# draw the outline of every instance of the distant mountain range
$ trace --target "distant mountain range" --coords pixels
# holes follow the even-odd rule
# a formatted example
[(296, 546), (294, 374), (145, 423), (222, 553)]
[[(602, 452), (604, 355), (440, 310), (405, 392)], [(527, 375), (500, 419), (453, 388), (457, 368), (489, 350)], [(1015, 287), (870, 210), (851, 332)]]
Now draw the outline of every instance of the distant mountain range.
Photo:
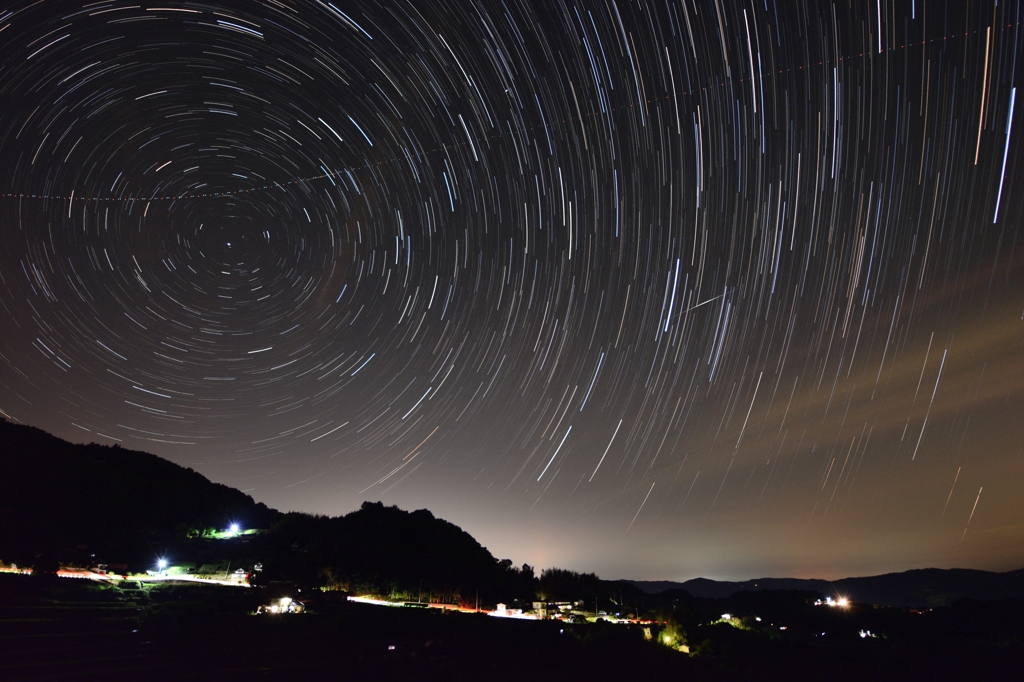
[[(836, 581), (772, 578), (727, 583), (701, 578), (685, 581), (603, 581), (595, 575), (550, 568), (537, 578), (531, 566), (514, 567), (509, 560), (499, 561), (466, 532), (424, 510), (409, 512), (369, 501), (350, 514), (334, 518), (274, 510), (233, 488), (212, 482), (196, 472), (150, 454), (114, 446), (72, 444), (40, 430), (0, 419), (0, 560), (38, 566), (69, 560), (126, 563), (136, 570), (151, 567), (157, 554), (191, 555), (203, 561), (230, 559), (237, 566), (264, 563), (263, 579), (287, 579), (311, 585), (328, 582), (352, 587), (420, 595), (424, 590), (453, 599), (529, 600), (540, 597), (558, 600), (598, 598), (604, 605), (675, 604), (693, 599), (726, 599), (738, 593), (787, 590), (846, 597), (861, 603), (917, 608), (943, 606), (964, 598), (983, 600), (1024, 598), (1024, 569), (1003, 573), (961, 569), (926, 569)], [(231, 544), (204, 539), (211, 529), (223, 530), (233, 523), (267, 532)]]
[(814, 579), (766, 578), (735, 582), (696, 578), (684, 582), (662, 581), (627, 581), (648, 593), (655, 594), (674, 589), (681, 589), (698, 598), (726, 598), (743, 591), (788, 590), (814, 591), (827, 596), (844, 596), (856, 602), (913, 608), (924, 608), (948, 605), (960, 599), (968, 598), (982, 600), (1024, 598), (1024, 569), (1001, 573), (968, 569), (940, 569), (930, 568), (866, 577), (854, 577), (831, 581)]

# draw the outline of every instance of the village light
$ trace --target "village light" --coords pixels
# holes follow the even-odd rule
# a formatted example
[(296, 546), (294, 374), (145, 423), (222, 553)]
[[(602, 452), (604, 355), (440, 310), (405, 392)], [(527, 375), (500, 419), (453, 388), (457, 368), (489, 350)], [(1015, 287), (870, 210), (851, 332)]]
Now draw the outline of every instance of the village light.
[(167, 561), (164, 559), (159, 559), (157, 563), (158, 569), (162, 570), (166, 568), (167, 566)]
[(233, 534), (237, 534), (239, 531), (239, 524), (235, 523), (232, 523), (229, 528), (229, 532)]

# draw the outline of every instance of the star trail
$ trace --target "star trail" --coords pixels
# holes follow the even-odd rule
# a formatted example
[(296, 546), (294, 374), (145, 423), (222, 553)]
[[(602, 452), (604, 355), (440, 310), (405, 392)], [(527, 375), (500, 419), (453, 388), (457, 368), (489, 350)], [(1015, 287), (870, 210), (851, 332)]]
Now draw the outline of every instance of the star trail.
[(465, 528), (497, 555), (617, 577), (671, 579), (784, 575), (830, 578), (928, 566), (1012, 569), (1024, 564), (1024, 274), (1020, 104), (1021, 2), (704, 0), (551, 2), (288, 1), (134, 4), (113, 0), (85, 3), (17, 2), (0, 15), (0, 412), (68, 439), (151, 451), (279, 508), (340, 515), (368, 499), (431, 511)]

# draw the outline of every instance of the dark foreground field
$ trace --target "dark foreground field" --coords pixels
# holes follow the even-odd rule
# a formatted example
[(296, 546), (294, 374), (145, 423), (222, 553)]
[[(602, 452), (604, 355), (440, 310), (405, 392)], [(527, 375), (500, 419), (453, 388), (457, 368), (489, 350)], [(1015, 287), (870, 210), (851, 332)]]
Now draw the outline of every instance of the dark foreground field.
[(1007, 635), (966, 637), (942, 633), (887, 639), (786, 640), (722, 625), (705, 627), (691, 633), (691, 641), (704, 641), (700, 655), (691, 657), (643, 639), (642, 628), (607, 624), (571, 626), (554, 622), (513, 621), (485, 616), (343, 603), (322, 606), (323, 612), (284, 616), (249, 616), (263, 596), (253, 590), (199, 586), (169, 586), (128, 589), (68, 579), (0, 575), (0, 677), (5, 680), (252, 680), (256, 679), (419, 680), (656, 680), (787, 679), (859, 680), (876, 679), (1024, 679), (1024, 649), (1021, 645), (1019, 613), (1005, 613)]

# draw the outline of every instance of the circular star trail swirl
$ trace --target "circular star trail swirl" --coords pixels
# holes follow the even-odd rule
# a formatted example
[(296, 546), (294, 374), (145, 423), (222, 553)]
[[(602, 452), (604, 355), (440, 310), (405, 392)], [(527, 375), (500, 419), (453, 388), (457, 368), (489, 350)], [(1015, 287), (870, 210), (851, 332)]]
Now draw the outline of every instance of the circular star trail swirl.
[(0, 411), (68, 438), (150, 450), (282, 508), (337, 514), (378, 498), (407, 507), (426, 506), (468, 529), (499, 555), (632, 577), (746, 576), (788, 572), (826, 576), (928, 565), (1015, 568), (1024, 558), (1022, 341), (1021, 134), (1016, 90), (1024, 47), (1019, 3), (859, 2), (469, 2), (63, 3), (19, 3), (0, 15), (0, 304)]

